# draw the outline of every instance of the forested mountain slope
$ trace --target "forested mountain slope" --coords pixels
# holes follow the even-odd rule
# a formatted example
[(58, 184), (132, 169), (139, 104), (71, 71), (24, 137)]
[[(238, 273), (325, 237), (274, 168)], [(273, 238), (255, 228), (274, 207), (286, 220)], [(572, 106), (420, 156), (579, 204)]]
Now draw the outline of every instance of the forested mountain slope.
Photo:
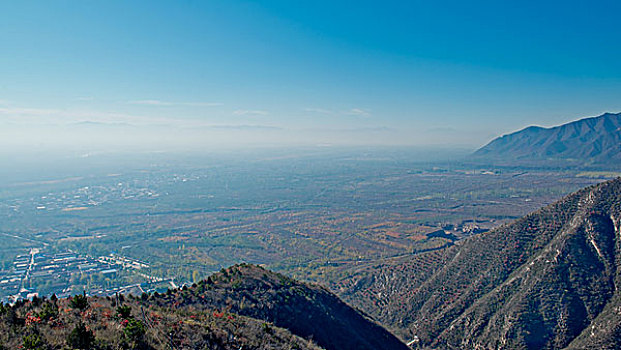
[(269, 322), (279, 327), (286, 328), (295, 334), (304, 338), (311, 339), (319, 345), (327, 349), (408, 349), (399, 339), (374, 322), (346, 304), (325, 288), (315, 285), (298, 282), (281, 274), (275, 273), (254, 265), (242, 264), (225, 269), (192, 287), (173, 294), (164, 295), (153, 299), (153, 303), (163, 306), (170, 305), (195, 309), (206, 309), (215, 308)]
[(543, 160), (564, 160), (587, 164), (606, 164), (610, 166), (612, 162), (617, 162), (621, 160), (621, 113), (614, 114), (607, 113), (597, 117), (587, 118), (550, 128), (531, 126), (519, 131), (502, 136), (495, 139), (475, 152), (474, 159), (480, 159), (527, 162), (531, 163)]
[[(584, 189), (512, 223), (473, 237), (443, 251), (433, 252), (369, 267), (354, 274), (352, 278), (342, 281), (341, 295), (347, 300), (362, 307), (404, 338), (417, 339), (421, 348), (506, 349), (621, 348), (621, 232), (621, 178)], [(435, 259), (437, 264), (425, 263)]]
[(406, 345), (386, 330), (343, 302), (323, 287), (301, 283), (257, 266), (244, 264), (229, 267), (191, 287), (167, 291), (163, 294), (110, 298), (78, 296), (62, 300), (36, 298), (32, 301), (20, 301), (12, 306), (0, 304), (0, 349), (62, 349), (66, 348), (89, 349), (269, 349), (407, 349)]

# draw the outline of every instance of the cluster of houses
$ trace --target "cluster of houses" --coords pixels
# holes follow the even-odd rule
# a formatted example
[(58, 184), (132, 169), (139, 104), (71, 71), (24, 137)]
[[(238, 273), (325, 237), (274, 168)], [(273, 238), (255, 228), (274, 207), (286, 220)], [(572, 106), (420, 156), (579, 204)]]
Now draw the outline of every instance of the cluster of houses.
[[(172, 279), (166, 279), (150, 276), (142, 271), (150, 266), (146, 262), (114, 254), (94, 258), (71, 252), (64, 252), (52, 254), (41, 253), (36, 249), (32, 249), (29, 254), (18, 255), (9, 271), (0, 272), (0, 302), (11, 304), (20, 299), (31, 299), (35, 296), (49, 296), (54, 293), (60, 298), (68, 297), (80, 293), (85, 289), (85, 285), (79, 282), (89, 276), (98, 275), (100, 280), (108, 278), (112, 282), (107, 286), (97, 285), (86, 291), (87, 295), (111, 296), (117, 293), (124, 294), (136, 294), (158, 292), (165, 292), (169, 287), (178, 288)], [(132, 270), (141, 282), (128, 285), (115, 284), (117, 275), (122, 270)]]
[(82, 277), (97, 274), (114, 279), (118, 271), (114, 266), (92, 258), (79, 255), (75, 253), (67, 252), (51, 254), (32, 252), (30, 254), (18, 255), (14, 261), (12, 269), (0, 278), (0, 301), (7, 302), (13, 302), (19, 299), (31, 298), (40, 294), (44, 295), (56, 293), (58, 297), (69, 296), (73, 292), (75, 281)]
[(22, 288), (22, 282), (25, 278), (27, 270), (30, 264), (31, 256), (27, 254), (22, 255), (18, 255), (13, 262), (13, 266), (8, 273), (1, 277), (0, 282), (0, 301), (5, 302), (9, 302), (9, 296), (18, 295)]

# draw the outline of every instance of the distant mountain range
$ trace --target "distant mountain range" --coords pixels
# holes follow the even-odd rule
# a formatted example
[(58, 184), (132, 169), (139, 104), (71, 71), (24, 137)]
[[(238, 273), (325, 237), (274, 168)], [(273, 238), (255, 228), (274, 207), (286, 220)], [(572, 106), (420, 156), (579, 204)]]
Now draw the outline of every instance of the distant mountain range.
[(470, 238), (442, 250), (370, 264), (366, 269), (357, 268), (341, 282), (341, 296), (364, 309), (405, 339), (412, 339), (419, 348), (430, 349), (621, 349), (621, 177), (580, 191), (512, 223)]
[(602, 164), (621, 161), (621, 113), (613, 114), (607, 113), (597, 117), (581, 119), (573, 122), (550, 128), (531, 126), (516, 132), (496, 138), (473, 154), (475, 159), (486, 160), (494, 160), (504, 162), (517, 161), (531, 163), (545, 161), (563, 160), (585, 164)]

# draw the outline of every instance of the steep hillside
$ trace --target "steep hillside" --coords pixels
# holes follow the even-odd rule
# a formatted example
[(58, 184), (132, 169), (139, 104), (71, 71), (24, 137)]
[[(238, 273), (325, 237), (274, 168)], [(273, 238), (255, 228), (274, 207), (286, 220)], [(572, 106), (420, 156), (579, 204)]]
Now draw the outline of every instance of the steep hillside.
[(13, 306), (0, 305), (0, 349), (63, 349), (68, 348), (91, 349), (318, 349), (407, 349), (406, 345), (384, 329), (353, 309), (322, 287), (300, 283), (257, 266), (243, 264), (228, 268), (189, 288), (170, 290), (163, 294), (144, 294), (140, 297), (108, 298), (78, 296), (62, 300), (36, 299), (32, 301), (20, 302)]
[(282, 275), (269, 271), (257, 266), (243, 264), (226, 269), (191, 288), (166, 295), (153, 298), (152, 302), (161, 306), (171, 305), (194, 309), (202, 309), (217, 308), (229, 312), (271, 322), (278, 327), (282, 327), (301, 337), (311, 339), (319, 345), (327, 349), (408, 349), (405, 345), (389, 332), (343, 302), (337, 297), (324, 288), (314, 285), (300, 283)]
[(335, 283), (330, 286), (339, 296), (351, 304), (360, 306), (367, 313), (382, 321), (382, 323), (404, 339), (410, 338), (409, 334), (402, 326), (403, 322), (407, 322), (408, 316), (403, 308), (408, 308), (407, 303), (419, 286), (432, 276), (438, 269), (449, 261), (456, 252), (456, 246), (415, 255), (407, 255), (395, 258), (385, 259), (354, 267), (345, 273), (348, 277)]
[(342, 295), (353, 302), (374, 297), (385, 306), (381, 308), (369, 307), (364, 308), (405, 338), (416, 339), (421, 348), (536, 349), (587, 348), (612, 349), (621, 347), (621, 233), (621, 178), (584, 189), (513, 223), (471, 238), (441, 253), (435, 252), (442, 259), (434, 268), (421, 263), (430, 256), (419, 255), (406, 264), (397, 263), (368, 271), (365, 277), (360, 275)]
[(118, 302), (115, 298), (83, 298), (79, 295), (77, 298), (54, 300), (36, 299), (32, 302), (21, 302), (13, 306), (0, 306), (0, 349), (92, 349), (101, 350), (124, 349), (212, 349), (217, 350), (260, 349), (300, 349), (317, 350), (322, 349), (310, 341), (294, 335), (289, 331), (262, 321), (218, 310), (202, 311), (158, 307), (149, 302), (148, 298), (120, 298)]
[(484, 159), (501, 159), (507, 161), (524, 161), (531, 162), (539, 160), (568, 160), (590, 164), (607, 163), (621, 160), (621, 113), (615, 114), (607, 113), (597, 117), (581, 119), (570, 123), (550, 128), (545, 128), (533, 126), (524, 129), (495, 139), (474, 153), (475, 158)]

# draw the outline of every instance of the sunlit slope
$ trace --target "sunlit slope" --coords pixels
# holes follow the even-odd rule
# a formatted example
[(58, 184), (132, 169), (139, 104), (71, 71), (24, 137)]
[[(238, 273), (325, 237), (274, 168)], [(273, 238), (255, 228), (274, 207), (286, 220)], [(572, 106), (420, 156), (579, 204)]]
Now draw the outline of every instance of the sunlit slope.
[(618, 348), (621, 344), (621, 323), (619, 287), (621, 283), (621, 178), (584, 189), (512, 223), (463, 241), (458, 245), (443, 251), (424, 254), (367, 268), (351, 279), (343, 281), (343, 296), (349, 301), (368, 305), (374, 301), (382, 305), (363, 307), (405, 338), (419, 339), (422, 347), (434, 348), (529, 349), (574, 347), (579, 348)]
[(406, 345), (393, 335), (361, 313), (347, 305), (325, 288), (315, 285), (302, 283), (254, 265), (241, 264), (225, 269), (192, 286), (143, 296), (95, 297), (78, 296), (67, 299), (36, 299), (32, 301), (20, 301), (13, 306), (0, 305), (0, 349), (25, 347), (34, 349), (57, 348), (116, 349), (120, 348), (159, 349), (333, 349), (407, 349)]
[(174, 294), (164, 295), (153, 299), (153, 303), (164, 306), (169, 305), (199, 309), (217, 308), (241, 315), (270, 322), (277, 326), (290, 330), (293, 334), (307, 339), (311, 339), (319, 345), (327, 349), (408, 349), (405, 345), (389, 332), (359, 312), (346, 304), (325, 288), (315, 285), (298, 282), (283, 275), (269, 271), (257, 266), (244, 264), (231, 267), (213, 275), (195, 286)]
[(596, 164), (614, 166), (616, 162), (621, 161), (621, 113), (613, 114), (607, 113), (597, 117), (581, 119), (573, 122), (550, 128), (545, 128), (534, 126), (497, 138), (478, 150), (474, 154), (475, 159), (483, 159), (509, 161), (515, 161), (531, 163), (544, 160), (562, 160), (587, 164)]

